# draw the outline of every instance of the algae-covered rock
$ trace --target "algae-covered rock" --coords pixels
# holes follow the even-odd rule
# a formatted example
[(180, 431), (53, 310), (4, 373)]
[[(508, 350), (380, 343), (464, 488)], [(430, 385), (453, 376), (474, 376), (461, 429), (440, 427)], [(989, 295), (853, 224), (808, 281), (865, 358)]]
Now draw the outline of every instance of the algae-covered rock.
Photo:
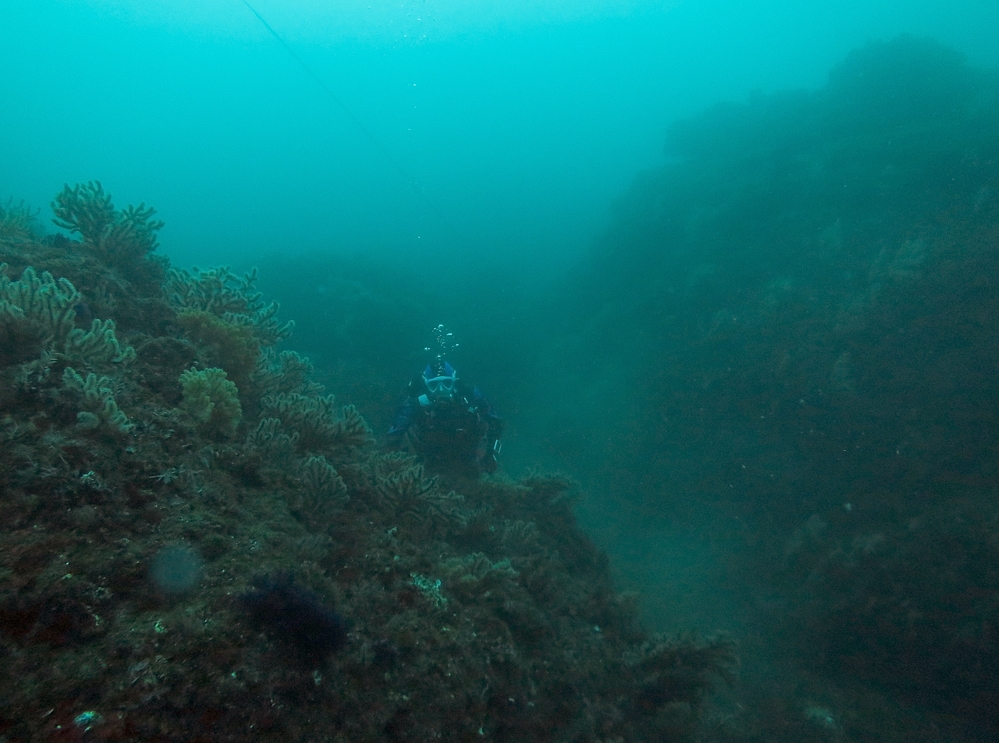
[[(651, 740), (658, 708), (673, 702), (668, 687), (656, 687), (646, 707), (634, 708), (628, 697), (650, 686), (630, 669), (627, 653), (647, 638), (612, 590), (605, 562), (575, 526), (562, 479), (488, 480), (443, 486), (411, 456), (379, 452), (364, 417), (352, 406), (340, 407), (311, 376), (312, 364), (293, 352), (272, 350), (290, 328), (252, 288), (254, 273), (239, 280), (226, 270), (158, 273), (109, 254), (120, 217), (97, 183), (66, 190), (59, 200), (60, 219), (83, 240), (0, 242), (0, 258), (23, 272), (18, 282), (4, 275), (0, 322), (35, 332), (26, 352), (0, 357), (0, 568), (0, 729), (12, 741), (92, 735), (103, 740), (189, 740), (198, 736), (235, 742), (305, 740)], [(718, 671), (713, 657), (696, 656), (695, 684)], [(116, 334), (116, 322), (139, 348), (138, 361)], [(164, 576), (164, 555), (181, 566), (181, 576)], [(337, 606), (335, 622), (321, 609)]]

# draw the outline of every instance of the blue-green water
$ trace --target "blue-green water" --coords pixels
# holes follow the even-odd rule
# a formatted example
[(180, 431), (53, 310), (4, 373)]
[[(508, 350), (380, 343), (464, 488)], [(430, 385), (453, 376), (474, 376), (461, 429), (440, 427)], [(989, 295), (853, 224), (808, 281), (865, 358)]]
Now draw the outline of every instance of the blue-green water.
[(146, 202), (166, 221), (159, 250), (176, 266), (260, 266), (262, 289), (298, 327), (287, 345), (311, 357), (323, 382), (383, 434), (437, 322), (459, 336), (458, 365), (480, 384), (506, 419), (503, 471), (562, 470), (582, 482), (579, 520), (609, 556), (618, 586), (639, 591), (646, 623), (660, 631), (727, 630), (741, 644), (741, 679), (718, 697), (714, 740), (988, 740), (999, 731), (999, 507), (999, 365), (996, 272), (999, 262), (999, 10), (994, 3), (531, 3), (476, 6), (454, 3), (252, 3), (274, 34), (242, 3), (10, 2), (0, 12), (0, 67), (6, 76), (0, 112), (0, 194), (42, 210), (64, 184), (99, 179), (120, 204)]

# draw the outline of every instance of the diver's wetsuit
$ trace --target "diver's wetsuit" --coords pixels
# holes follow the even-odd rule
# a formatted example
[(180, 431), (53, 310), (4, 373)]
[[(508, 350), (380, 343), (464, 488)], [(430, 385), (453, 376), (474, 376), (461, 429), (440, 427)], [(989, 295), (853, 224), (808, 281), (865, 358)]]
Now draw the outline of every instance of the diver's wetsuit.
[(482, 472), (494, 472), (497, 466), (498, 443), (502, 429), (502, 421), (488, 401), (476, 387), (469, 387), (458, 380), (451, 398), (436, 399), (426, 394), (423, 379), (418, 377), (410, 383), (408, 399), (398, 410), (388, 435), (389, 445), (402, 448), (408, 443), (431, 471), (472, 477)]

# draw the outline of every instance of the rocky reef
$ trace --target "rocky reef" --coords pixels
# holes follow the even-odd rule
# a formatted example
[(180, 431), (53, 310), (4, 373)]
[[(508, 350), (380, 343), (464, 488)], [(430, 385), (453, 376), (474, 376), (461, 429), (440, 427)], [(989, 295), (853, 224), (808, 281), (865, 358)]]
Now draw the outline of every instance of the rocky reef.
[[(817, 90), (782, 92), (716, 106), (669, 128), (666, 146), (669, 162), (635, 179), (566, 310), (561, 330), (582, 352), (552, 360), (560, 368), (586, 368), (589, 379), (613, 379), (621, 417), (602, 461), (608, 512), (633, 514), (634, 533), (655, 532), (646, 524), (678, 522), (725, 545), (730, 587), (770, 645), (770, 666), (745, 664), (742, 688), (756, 687), (757, 700), (746, 704), (740, 740), (982, 741), (999, 736), (999, 591), (999, 469), (996, 457), (999, 427), (999, 292), (999, 74), (969, 66), (958, 53), (930, 40), (902, 37), (857, 48), (832, 70), (827, 84)], [(585, 449), (581, 425), (562, 425), (563, 448)]]
[(98, 182), (66, 187), (53, 204), (57, 224), (78, 238), (45, 234), (29, 210), (8, 205), (0, 214), (0, 626), (0, 737), (5, 741), (428, 741), (565, 741), (686, 740), (703, 724), (703, 700), (714, 679), (731, 677), (735, 649), (728, 639), (651, 636), (638, 624), (633, 597), (615, 592), (605, 559), (576, 526), (571, 504), (576, 486), (562, 475), (535, 474), (516, 481), (503, 477), (444, 484), (408, 455), (382, 452), (360, 412), (324, 393), (305, 358), (277, 347), (292, 330), (254, 289), (255, 274), (238, 277), (225, 268), (179, 272), (154, 253), (161, 224), (145, 205), (118, 210)]

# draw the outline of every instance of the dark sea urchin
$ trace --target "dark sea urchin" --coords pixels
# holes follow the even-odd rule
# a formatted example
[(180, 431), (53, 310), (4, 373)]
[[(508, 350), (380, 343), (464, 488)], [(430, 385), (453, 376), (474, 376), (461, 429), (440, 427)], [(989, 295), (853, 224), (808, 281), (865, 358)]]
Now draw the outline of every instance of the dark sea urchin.
[(311, 660), (321, 660), (336, 652), (347, 642), (347, 628), (345, 620), (333, 609), (325, 604), (317, 593), (295, 582), (293, 574), (289, 571), (280, 571), (253, 578), (251, 589), (239, 596), (239, 603), (250, 615), (255, 625), (264, 629), (271, 635), (294, 646), (304, 658)]

